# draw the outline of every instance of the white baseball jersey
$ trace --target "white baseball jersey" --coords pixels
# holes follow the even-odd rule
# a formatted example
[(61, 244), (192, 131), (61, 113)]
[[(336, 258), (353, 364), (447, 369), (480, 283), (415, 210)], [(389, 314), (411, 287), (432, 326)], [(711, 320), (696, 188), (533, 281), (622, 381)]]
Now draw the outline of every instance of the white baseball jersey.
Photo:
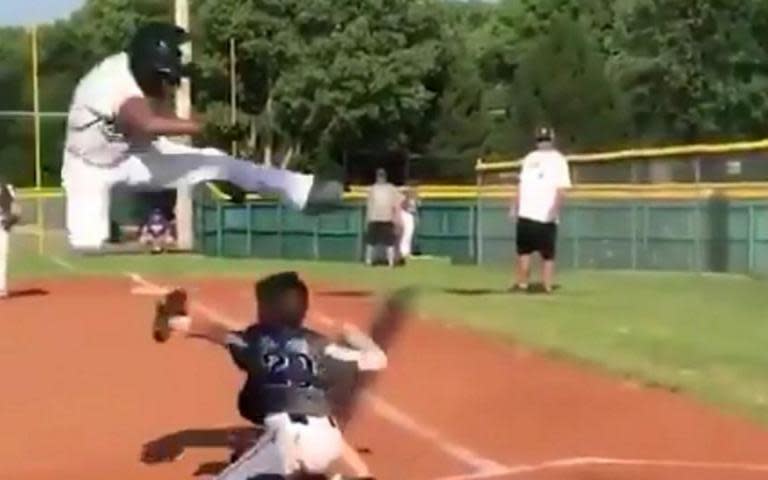
[(150, 142), (129, 141), (117, 131), (116, 120), (120, 109), (127, 100), (134, 97), (145, 97), (129, 69), (129, 57), (125, 52), (107, 58), (89, 72), (79, 83), (75, 91), (68, 118), (66, 145), (67, 151), (95, 165), (105, 166), (114, 165), (124, 160), (130, 153), (146, 147)]
[(552, 211), (557, 196), (558, 190), (571, 187), (571, 181), (566, 158), (558, 151), (554, 149), (547, 150), (536, 150), (528, 154), (523, 160), (520, 176), (518, 195), (518, 217), (541, 222), (550, 222), (557, 221), (557, 218), (553, 218)]

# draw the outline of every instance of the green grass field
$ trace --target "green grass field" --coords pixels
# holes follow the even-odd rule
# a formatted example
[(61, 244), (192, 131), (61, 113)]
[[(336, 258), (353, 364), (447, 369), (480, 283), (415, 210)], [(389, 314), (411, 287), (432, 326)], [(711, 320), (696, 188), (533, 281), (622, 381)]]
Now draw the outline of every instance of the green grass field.
[(502, 294), (509, 277), (506, 272), (467, 266), (455, 266), (433, 261), (418, 261), (407, 267), (393, 271), (339, 263), (217, 259), (186, 255), (79, 258), (64, 258), (75, 268), (74, 272), (46, 257), (16, 255), (10, 264), (15, 277), (62, 275), (118, 274), (127, 270), (148, 274), (177, 275), (240, 275), (251, 277), (279, 269), (298, 269), (311, 279), (334, 283), (341, 287), (383, 289), (405, 286), (422, 286), (421, 308), (439, 318), (519, 342), (539, 351), (576, 361), (651, 385), (659, 385), (687, 392), (700, 399), (768, 424), (768, 317), (768, 283), (743, 277), (661, 273), (600, 272), (564, 272), (560, 278), (563, 288), (554, 296)]

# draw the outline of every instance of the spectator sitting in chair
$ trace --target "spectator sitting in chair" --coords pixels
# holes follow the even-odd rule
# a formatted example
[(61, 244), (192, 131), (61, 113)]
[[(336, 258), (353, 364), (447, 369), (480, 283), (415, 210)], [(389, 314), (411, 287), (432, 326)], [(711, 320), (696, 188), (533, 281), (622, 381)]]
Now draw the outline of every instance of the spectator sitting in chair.
[(143, 245), (150, 247), (153, 254), (162, 253), (169, 247), (173, 246), (175, 242), (175, 237), (172, 222), (166, 218), (161, 209), (154, 209), (141, 229), (139, 241)]

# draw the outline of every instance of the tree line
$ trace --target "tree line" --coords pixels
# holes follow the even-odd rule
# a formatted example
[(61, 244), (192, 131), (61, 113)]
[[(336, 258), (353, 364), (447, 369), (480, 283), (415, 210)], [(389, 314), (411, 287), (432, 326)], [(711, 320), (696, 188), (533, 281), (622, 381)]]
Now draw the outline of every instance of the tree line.
[[(361, 180), (377, 165), (408, 165), (412, 175), (424, 180), (470, 181), (477, 156), (518, 156), (530, 148), (533, 128), (541, 124), (553, 125), (563, 148), (569, 151), (594, 151), (698, 141), (726, 141), (767, 136), (768, 111), (768, 1), (755, 0), (502, 0), (495, 2), (429, 0), (193, 0), (194, 105), (208, 119), (204, 142), (228, 149), (235, 141), (240, 154), (264, 163), (295, 168), (344, 169)], [(65, 110), (77, 79), (102, 57), (122, 49), (138, 23), (148, 19), (171, 19), (172, 0), (88, 0), (84, 7), (65, 20), (40, 28), (41, 103), (44, 110)], [(30, 109), (29, 42), (20, 29), (0, 28), (0, 109)], [(30, 180), (31, 131), (28, 121), (0, 119), (0, 172)], [(45, 181), (57, 184), (63, 122), (44, 121)], [(236, 52), (238, 111), (233, 125), (230, 112), (230, 47)]]

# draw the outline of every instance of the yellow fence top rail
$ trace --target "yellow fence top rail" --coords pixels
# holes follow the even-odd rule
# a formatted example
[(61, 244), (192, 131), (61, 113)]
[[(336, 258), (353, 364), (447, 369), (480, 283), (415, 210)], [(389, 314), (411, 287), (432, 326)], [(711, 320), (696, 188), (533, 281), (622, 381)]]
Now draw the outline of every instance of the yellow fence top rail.
[[(693, 184), (687, 183), (633, 184), (590, 184), (578, 185), (568, 191), (568, 197), (580, 199), (688, 199), (705, 198), (716, 195), (737, 199), (768, 199), (768, 182), (743, 182), (739, 183), (705, 183)], [(423, 185), (418, 187), (418, 194), (421, 199), (442, 200), (477, 200), (478, 198), (501, 199), (511, 198), (517, 191), (513, 185), (498, 185), (481, 187), (457, 185)], [(355, 186), (343, 197), (348, 200), (360, 200), (366, 198), (367, 187)], [(219, 200), (231, 200), (229, 196), (213, 184), (208, 184), (212, 195)], [(246, 197), (250, 200), (267, 200), (256, 194), (250, 194)]]
[[(608, 152), (565, 155), (571, 163), (592, 163), (636, 159), (646, 159), (662, 157), (679, 157), (701, 155), (747, 152), (768, 149), (768, 138), (763, 140), (728, 143), (682, 145), (641, 149), (630, 149)], [(510, 170), (520, 166), (521, 159), (511, 161), (491, 162), (484, 162), (482, 158), (478, 158), (476, 165), (476, 171), (481, 172)]]
[[(768, 199), (768, 182), (741, 182), (739, 183), (702, 183), (698, 184), (682, 183), (638, 184), (588, 184), (578, 185), (569, 191), (568, 196), (574, 198), (699, 198), (718, 194), (731, 198)], [(480, 198), (510, 198), (516, 191), (513, 185), (497, 185), (480, 187), (461, 185), (423, 185), (418, 187), (418, 194), (421, 199), (448, 200), (468, 200)], [(18, 197), (23, 200), (58, 198), (64, 197), (63, 189), (52, 187), (43, 189), (23, 188), (18, 190)], [(344, 199), (359, 200), (366, 198), (367, 186), (354, 186)], [(227, 201), (232, 198), (213, 184), (208, 184), (209, 191), (215, 199)], [(250, 194), (246, 197), (250, 200), (265, 199), (257, 194)]]

